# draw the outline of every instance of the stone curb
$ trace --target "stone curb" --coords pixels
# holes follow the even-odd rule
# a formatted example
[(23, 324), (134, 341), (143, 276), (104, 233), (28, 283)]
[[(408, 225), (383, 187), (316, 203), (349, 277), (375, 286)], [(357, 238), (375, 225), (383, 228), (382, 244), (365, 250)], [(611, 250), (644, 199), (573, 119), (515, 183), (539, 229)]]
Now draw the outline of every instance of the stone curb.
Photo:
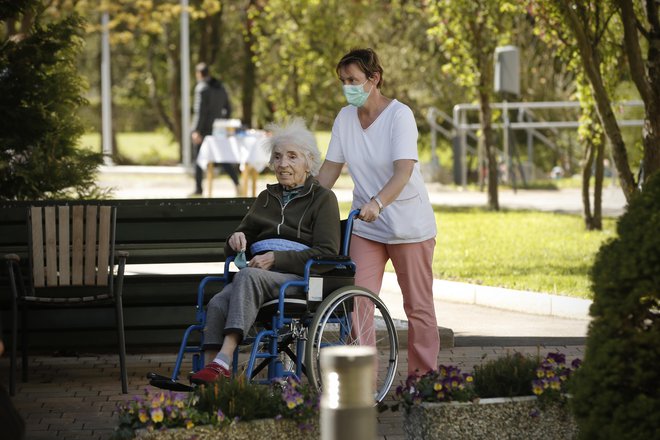
[(589, 309), (592, 304), (591, 300), (582, 299), (542, 293), (524, 291), (441, 280), (434, 280), (433, 287), (434, 297), (441, 300), (469, 304), (506, 310), (535, 315), (543, 315), (575, 319), (589, 319)]
[[(534, 315), (541, 315), (575, 319), (590, 319), (588, 311), (593, 301), (589, 300), (542, 293), (524, 291), (495, 287), (441, 280), (436, 279), (433, 283), (433, 293), (436, 300), (475, 305)], [(387, 272), (384, 276), (382, 289), (390, 292), (399, 290), (395, 273)]]

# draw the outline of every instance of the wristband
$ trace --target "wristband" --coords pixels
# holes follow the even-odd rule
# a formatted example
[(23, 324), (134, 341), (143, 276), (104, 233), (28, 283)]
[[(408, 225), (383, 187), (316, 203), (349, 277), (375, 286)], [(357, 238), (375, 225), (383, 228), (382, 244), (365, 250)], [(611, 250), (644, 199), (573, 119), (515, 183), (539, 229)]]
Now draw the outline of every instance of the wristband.
[(378, 196), (375, 196), (370, 199), (376, 201), (377, 204), (379, 208), (379, 214), (383, 212), (384, 206), (382, 202)]

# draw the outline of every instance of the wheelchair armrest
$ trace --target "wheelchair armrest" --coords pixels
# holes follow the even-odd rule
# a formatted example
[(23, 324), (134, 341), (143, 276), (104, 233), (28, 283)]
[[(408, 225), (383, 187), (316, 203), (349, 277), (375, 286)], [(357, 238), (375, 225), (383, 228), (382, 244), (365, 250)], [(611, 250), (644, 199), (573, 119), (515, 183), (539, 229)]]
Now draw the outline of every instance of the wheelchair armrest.
[(329, 262), (332, 263), (336, 262), (337, 263), (344, 263), (352, 260), (349, 256), (339, 255), (319, 255), (314, 257), (313, 256), (312, 261), (316, 262), (321, 261), (325, 263)]

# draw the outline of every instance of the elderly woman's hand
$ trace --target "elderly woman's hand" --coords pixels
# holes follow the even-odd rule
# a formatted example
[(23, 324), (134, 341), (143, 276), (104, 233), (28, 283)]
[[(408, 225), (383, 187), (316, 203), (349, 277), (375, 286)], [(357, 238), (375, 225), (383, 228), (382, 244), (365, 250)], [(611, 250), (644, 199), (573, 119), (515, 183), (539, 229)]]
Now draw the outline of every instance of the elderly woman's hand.
[(244, 232), (234, 232), (229, 238), (228, 243), (231, 248), (236, 252), (245, 251), (247, 245), (247, 241)]
[(272, 251), (259, 255), (255, 256), (249, 261), (248, 266), (255, 268), (260, 268), (266, 270), (270, 270), (274, 263), (275, 258), (274, 257), (274, 253)]

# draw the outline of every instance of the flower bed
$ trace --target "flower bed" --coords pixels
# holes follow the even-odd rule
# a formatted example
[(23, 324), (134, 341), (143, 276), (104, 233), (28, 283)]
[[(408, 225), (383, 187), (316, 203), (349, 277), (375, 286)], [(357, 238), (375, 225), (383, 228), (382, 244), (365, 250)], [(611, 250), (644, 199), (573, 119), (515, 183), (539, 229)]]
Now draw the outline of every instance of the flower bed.
[(271, 386), (258, 385), (246, 382), (244, 378), (230, 379), (222, 377), (217, 382), (200, 388), (189, 394), (145, 390), (145, 396), (138, 396), (119, 407), (119, 424), (113, 436), (114, 440), (123, 440), (138, 437), (142, 439), (187, 439), (191, 438), (252, 439), (261, 433), (269, 439), (279, 439), (318, 438), (318, 410), (319, 396), (310, 386), (302, 384), (292, 377), (274, 381)]
[(566, 405), (559, 402), (545, 405), (541, 410), (535, 396), (508, 398), (491, 398), (470, 402), (431, 403), (426, 402), (413, 406), (405, 412), (403, 429), (407, 439), (423, 439), (427, 440), (446, 439), (480, 439), (507, 438), (550, 440), (557, 439), (571, 439), (577, 437), (577, 427)]
[[(530, 359), (517, 354), (494, 360), (475, 368), (475, 375), (461, 373), (458, 368), (451, 366), (442, 366), (421, 376), (410, 375), (402, 386), (397, 388), (397, 398), (405, 411), (403, 429), (408, 439), (481, 439), (504, 438), (545, 439), (569, 439), (577, 437), (577, 425), (570, 411), (566, 395), (568, 380), (573, 370), (579, 367), (581, 361), (577, 360), (568, 367), (565, 362), (565, 356), (559, 353), (551, 353), (544, 359)], [(491, 397), (501, 395), (508, 397)]]
[(257, 439), (280, 440), (304, 440), (312, 438), (320, 438), (318, 421), (311, 421), (303, 430), (297, 422), (284, 419), (262, 419), (243, 422), (236, 422), (221, 428), (209, 425), (190, 428), (177, 428), (155, 431), (139, 430), (136, 434), (136, 439), (141, 440), (187, 440), (191, 439), (200, 440), (250, 440)]

